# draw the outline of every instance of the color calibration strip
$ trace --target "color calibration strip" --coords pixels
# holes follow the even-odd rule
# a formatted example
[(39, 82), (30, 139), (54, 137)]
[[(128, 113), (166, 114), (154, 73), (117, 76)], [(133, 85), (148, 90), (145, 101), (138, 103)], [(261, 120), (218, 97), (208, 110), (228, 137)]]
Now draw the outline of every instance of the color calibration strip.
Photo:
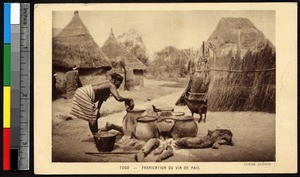
[(9, 3), (4, 3), (4, 48), (3, 77), (3, 87), (4, 85), (3, 92), (3, 123), (3, 170), (10, 170), (10, 115), (11, 112), (10, 107), (11, 94), (10, 87), (10, 56), (11, 46), (10, 25), (10, 18), (11, 4)]
[(4, 83), (3, 94), (3, 156), (3, 170), (7, 171), (10, 170), (18, 170), (18, 159), (20, 139), (20, 100), (20, 3), (4, 3), (4, 52), (3, 79)]

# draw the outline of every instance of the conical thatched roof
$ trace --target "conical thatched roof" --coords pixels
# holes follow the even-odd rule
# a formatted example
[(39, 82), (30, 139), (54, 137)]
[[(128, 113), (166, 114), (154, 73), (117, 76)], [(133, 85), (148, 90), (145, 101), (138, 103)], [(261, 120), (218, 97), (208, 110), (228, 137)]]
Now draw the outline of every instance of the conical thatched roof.
[(111, 61), (116, 61), (121, 62), (119, 61), (124, 61), (125, 69), (132, 69), (145, 70), (146, 68), (146, 67), (142, 62), (120, 45), (118, 41), (114, 35), (112, 29), (110, 35), (104, 44), (102, 48), (103, 51), (108, 57)]
[(76, 66), (78, 68), (105, 68), (110, 69), (111, 67), (107, 57), (103, 52), (100, 47), (96, 44), (85, 25), (83, 23), (79, 16), (78, 11), (75, 11), (72, 19), (69, 23), (57, 36), (53, 38), (53, 44), (52, 42), (53, 47), (52, 52), (53, 50), (53, 65), (66, 68), (72, 68)]
[(247, 18), (224, 17), (220, 19), (220, 20), (215, 29), (208, 39), (205, 43), (206, 47), (212, 44), (218, 52), (221, 53), (217, 55), (225, 55), (231, 51), (235, 54), (239, 49), (240, 55), (240, 59), (244, 57), (248, 50), (254, 51), (258, 51), (263, 43), (267, 43), (267, 40), (262, 32), (256, 28), (254, 24)]

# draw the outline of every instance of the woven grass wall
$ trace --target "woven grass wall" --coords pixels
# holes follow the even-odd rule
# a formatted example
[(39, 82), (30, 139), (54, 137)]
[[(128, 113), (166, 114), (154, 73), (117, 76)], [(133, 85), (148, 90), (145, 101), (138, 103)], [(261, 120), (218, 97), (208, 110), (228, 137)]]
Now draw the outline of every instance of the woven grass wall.
[[(275, 62), (275, 53), (273, 48), (268, 41), (265, 43), (261, 44), (259, 50), (251, 51), (250, 50), (245, 54), (244, 58), (237, 62), (230, 60), (225, 66), (229, 67), (230, 65), (232, 71), (218, 71), (210, 70), (211, 82), (210, 82), (208, 91), (206, 96), (209, 101), (208, 104), (209, 111), (259, 111), (275, 113), (276, 94), (276, 70), (267, 70), (276, 67)], [(231, 58), (230, 53), (226, 58)], [(233, 64), (229, 62), (236, 62)], [(235, 71), (242, 71), (240, 72), (233, 72)]]

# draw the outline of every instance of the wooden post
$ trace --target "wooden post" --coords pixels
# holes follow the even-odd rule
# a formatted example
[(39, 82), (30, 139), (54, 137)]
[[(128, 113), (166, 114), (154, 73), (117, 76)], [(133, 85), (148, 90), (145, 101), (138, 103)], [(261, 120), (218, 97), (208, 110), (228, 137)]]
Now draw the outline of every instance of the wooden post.
[(78, 88), (79, 74), (78, 70), (74, 70), (72, 71), (68, 71), (66, 74), (66, 89), (67, 97), (68, 99), (72, 98), (77, 88)]
[(133, 69), (125, 69), (125, 90), (128, 90), (129, 91), (133, 89), (134, 87), (134, 76)]

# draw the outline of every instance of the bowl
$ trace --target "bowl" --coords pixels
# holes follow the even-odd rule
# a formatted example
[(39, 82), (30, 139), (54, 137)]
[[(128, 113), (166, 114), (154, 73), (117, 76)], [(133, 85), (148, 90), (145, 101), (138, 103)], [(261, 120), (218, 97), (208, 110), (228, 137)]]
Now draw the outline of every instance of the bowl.
[(174, 108), (172, 107), (155, 107), (154, 110), (156, 112), (161, 112), (166, 111), (173, 112), (174, 110)]
[(94, 140), (97, 148), (99, 152), (111, 152), (114, 148), (114, 146), (116, 138), (116, 133), (104, 131), (103, 131), (96, 133), (94, 136)]

